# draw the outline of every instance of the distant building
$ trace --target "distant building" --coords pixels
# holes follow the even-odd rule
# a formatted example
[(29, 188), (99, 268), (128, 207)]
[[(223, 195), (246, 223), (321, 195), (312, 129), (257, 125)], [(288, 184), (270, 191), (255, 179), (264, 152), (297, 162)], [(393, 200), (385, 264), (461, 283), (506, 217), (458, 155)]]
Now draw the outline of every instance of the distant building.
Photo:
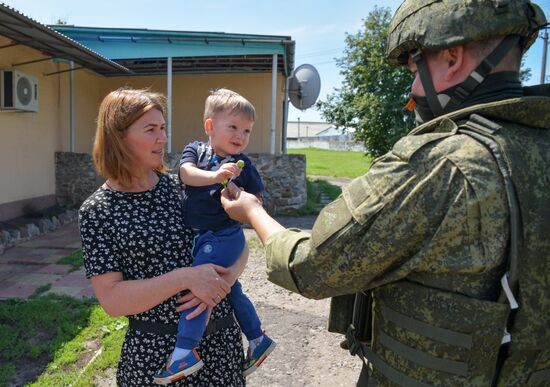
[(287, 128), (287, 148), (313, 148), (337, 150), (365, 151), (364, 145), (354, 142), (353, 134), (354, 128), (345, 128), (347, 129), (338, 128), (333, 124), (325, 122), (299, 121), (288, 121)]

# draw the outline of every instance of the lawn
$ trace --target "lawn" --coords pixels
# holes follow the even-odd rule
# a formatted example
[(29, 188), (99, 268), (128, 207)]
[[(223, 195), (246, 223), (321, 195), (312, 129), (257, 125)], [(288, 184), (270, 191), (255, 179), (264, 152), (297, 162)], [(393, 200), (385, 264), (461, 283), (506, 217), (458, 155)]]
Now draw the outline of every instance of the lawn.
[[(12, 299), (0, 302), (0, 386), (13, 385), (42, 386), (92, 386), (95, 375), (100, 375), (107, 368), (116, 366), (122, 340), (127, 323), (125, 318), (115, 319), (108, 316), (94, 300), (77, 300), (69, 297), (49, 295), (25, 300)], [(95, 356), (95, 361), (87, 368), (88, 363)]]
[(362, 152), (340, 151), (327, 150), (312, 148), (301, 148), (297, 149), (288, 149), (288, 154), (302, 154), (306, 155), (306, 175), (331, 176), (335, 176), (355, 178), (367, 172), (372, 162), (372, 157)]
[[(29, 300), (11, 299), (0, 302), (0, 386), (16, 385), (37, 386), (94, 386), (94, 378), (103, 374), (106, 369), (116, 367), (127, 323), (127, 318), (110, 318), (94, 299), (77, 300), (66, 296), (42, 295), (50, 286), (39, 288)], [(71, 271), (80, 268), (83, 263), (81, 250), (61, 259), (56, 263), (73, 266)]]

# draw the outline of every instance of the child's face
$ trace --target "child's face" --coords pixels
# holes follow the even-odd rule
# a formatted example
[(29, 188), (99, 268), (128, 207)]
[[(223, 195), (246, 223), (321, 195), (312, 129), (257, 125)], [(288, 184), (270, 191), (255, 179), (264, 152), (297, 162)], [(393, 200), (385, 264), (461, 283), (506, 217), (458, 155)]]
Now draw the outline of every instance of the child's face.
[(215, 118), (210, 118), (205, 121), (205, 133), (209, 136), (211, 145), (215, 153), (224, 157), (242, 152), (248, 145), (254, 122), (245, 115), (239, 113), (231, 115), (224, 112), (216, 114)]

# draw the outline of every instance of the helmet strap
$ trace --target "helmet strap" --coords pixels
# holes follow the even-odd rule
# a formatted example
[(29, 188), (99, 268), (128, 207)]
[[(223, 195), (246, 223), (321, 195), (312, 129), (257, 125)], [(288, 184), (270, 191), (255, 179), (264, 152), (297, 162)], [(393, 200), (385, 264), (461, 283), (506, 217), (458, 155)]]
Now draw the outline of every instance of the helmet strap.
[(479, 64), (477, 68), (470, 73), (469, 77), (456, 88), (451, 98), (452, 104), (457, 107), (461, 105), (470, 95), (486, 78), (512, 48), (519, 43), (520, 36), (516, 35), (510, 35), (505, 37), (485, 59)]
[(411, 54), (412, 61), (416, 64), (417, 70), (419, 73), (422, 84), (424, 89), (428, 104), (434, 115), (437, 116), (444, 114), (442, 105), (438, 98), (437, 94), (435, 90), (430, 72), (426, 62), (423, 57), (420, 49), (418, 49)]
[(460, 106), (485, 79), (504, 57), (519, 41), (520, 37), (516, 35), (510, 35), (505, 37), (489, 55), (473, 70), (465, 81), (446, 90), (450, 95), (444, 92), (439, 94), (436, 93), (435, 89), (429, 69), (420, 49), (418, 49), (411, 54), (411, 58), (416, 65), (425, 93), (428, 105), (434, 117), (437, 117), (458, 109)]

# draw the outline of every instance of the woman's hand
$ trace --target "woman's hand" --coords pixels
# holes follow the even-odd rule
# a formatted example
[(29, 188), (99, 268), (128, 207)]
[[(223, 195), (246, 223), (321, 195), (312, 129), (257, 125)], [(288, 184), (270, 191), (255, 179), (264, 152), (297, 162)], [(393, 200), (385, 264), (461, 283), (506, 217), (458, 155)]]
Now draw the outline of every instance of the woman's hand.
[(217, 265), (209, 264), (205, 264), (185, 269), (187, 269), (187, 277), (185, 281), (188, 289), (197, 297), (209, 307), (213, 307), (223, 299), (230, 292), (230, 286), (226, 280), (220, 276), (229, 273), (229, 269)]
[(190, 320), (196, 317), (200, 314), (205, 310), (208, 310), (208, 316), (207, 314), (206, 325), (209, 322), (211, 314), (213, 308), (209, 307), (192, 293), (191, 292), (175, 300), (181, 305), (176, 307), (176, 311), (180, 312), (193, 308), (197, 307), (193, 312), (189, 313), (186, 317), (187, 320)]

